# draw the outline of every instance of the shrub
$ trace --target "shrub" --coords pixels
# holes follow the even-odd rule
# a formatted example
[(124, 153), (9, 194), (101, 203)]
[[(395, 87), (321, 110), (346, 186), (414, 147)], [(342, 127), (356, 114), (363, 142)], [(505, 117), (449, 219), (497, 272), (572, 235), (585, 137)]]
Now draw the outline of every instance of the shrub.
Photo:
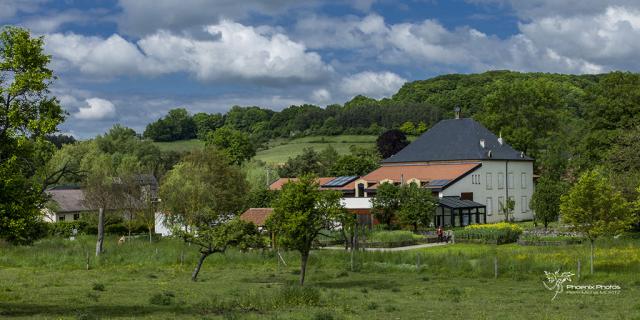
[(175, 299), (175, 295), (173, 292), (169, 291), (163, 291), (162, 293), (158, 293), (153, 295), (149, 300), (150, 304), (157, 305), (171, 305), (173, 302), (174, 297)]
[(486, 242), (489, 241), (494, 241), (498, 244), (516, 242), (523, 231), (521, 227), (515, 224), (503, 222), (499, 223), (491, 224), (475, 224), (467, 226), (463, 229), (455, 230), (454, 233), (456, 239), (478, 239)]
[(105, 289), (105, 288), (104, 284), (100, 283), (94, 283), (92, 288), (94, 289), (92, 290), (99, 291), (104, 291)]
[(72, 236), (73, 229), (77, 230), (78, 234), (82, 234), (86, 228), (87, 222), (78, 220), (76, 221), (61, 221), (50, 224), (49, 229), (49, 234), (53, 236), (69, 237)]
[(113, 235), (121, 235), (128, 234), (128, 228), (124, 225), (119, 223), (117, 224), (113, 224), (105, 226), (105, 233)]
[(377, 231), (372, 233), (367, 237), (367, 241), (374, 242), (383, 242), (387, 243), (394, 242), (409, 242), (419, 240), (423, 238), (422, 236), (413, 233), (409, 231)]

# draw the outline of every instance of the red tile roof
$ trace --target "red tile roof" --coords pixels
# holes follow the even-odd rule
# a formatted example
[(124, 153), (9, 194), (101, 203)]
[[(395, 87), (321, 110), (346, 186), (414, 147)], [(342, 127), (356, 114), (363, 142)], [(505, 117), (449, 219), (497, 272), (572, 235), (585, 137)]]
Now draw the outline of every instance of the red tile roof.
[(240, 217), (240, 219), (249, 222), (253, 222), (257, 226), (264, 226), (268, 217), (272, 214), (274, 208), (248, 208)]
[(482, 165), (476, 161), (471, 163), (447, 163), (425, 164), (414, 165), (412, 164), (385, 165), (370, 173), (362, 177), (362, 179), (371, 182), (378, 182), (385, 179), (389, 179), (399, 183), (402, 180), (407, 181), (415, 178), (425, 182), (435, 180), (454, 180)]
[[(322, 187), (322, 185), (326, 184), (337, 177), (318, 177), (318, 183), (323, 190), (354, 190), (355, 186), (355, 180), (341, 187)], [(269, 187), (270, 190), (281, 190), (283, 185), (291, 181), (297, 181), (297, 178), (280, 178), (272, 183)]]

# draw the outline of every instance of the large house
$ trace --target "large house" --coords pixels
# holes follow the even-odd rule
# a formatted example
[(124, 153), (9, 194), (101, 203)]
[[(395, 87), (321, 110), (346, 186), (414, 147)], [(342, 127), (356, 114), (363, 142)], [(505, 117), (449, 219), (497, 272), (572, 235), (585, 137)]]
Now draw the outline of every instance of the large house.
[[(396, 154), (384, 160), (380, 168), (362, 177), (350, 177), (320, 178), (319, 183), (322, 189), (342, 190), (344, 194), (343, 204), (354, 212), (370, 216), (371, 198), (382, 183), (400, 184), (415, 183), (424, 188), (430, 189), (440, 199), (433, 225), (462, 226), (477, 223), (497, 222), (505, 219), (499, 210), (510, 198), (515, 204), (512, 216), (513, 220), (528, 220), (534, 217), (529, 205), (534, 190), (533, 175), (533, 159), (514, 149), (475, 120), (467, 118), (457, 118), (439, 122), (413, 142)], [(279, 179), (271, 185), (271, 189), (279, 189), (288, 179)]]

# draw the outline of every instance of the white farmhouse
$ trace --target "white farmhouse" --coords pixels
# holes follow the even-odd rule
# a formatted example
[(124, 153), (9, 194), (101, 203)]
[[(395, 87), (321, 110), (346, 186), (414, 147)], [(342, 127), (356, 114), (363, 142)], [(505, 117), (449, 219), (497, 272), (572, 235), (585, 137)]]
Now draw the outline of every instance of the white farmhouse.
[(515, 202), (512, 218), (516, 220), (528, 220), (534, 217), (529, 205), (534, 190), (533, 175), (533, 159), (514, 149), (475, 120), (467, 118), (457, 118), (439, 122), (413, 142), (396, 154), (384, 160), (381, 167), (355, 181), (355, 197), (373, 197), (378, 186), (384, 182), (397, 184), (416, 183), (422, 187), (431, 189), (440, 198), (440, 205), (437, 210), (433, 225), (454, 226), (462, 226), (475, 223), (486, 223), (504, 220), (504, 216), (498, 213), (507, 198)]

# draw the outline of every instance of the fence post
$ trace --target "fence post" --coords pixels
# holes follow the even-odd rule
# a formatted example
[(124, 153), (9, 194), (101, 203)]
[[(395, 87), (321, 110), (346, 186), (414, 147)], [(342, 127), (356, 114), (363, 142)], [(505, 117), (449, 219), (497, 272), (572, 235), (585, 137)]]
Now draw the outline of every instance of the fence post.
[(89, 255), (88, 251), (84, 252), (86, 253), (86, 270), (89, 270)]
[(582, 260), (578, 259), (577, 264), (577, 278), (580, 279), (581, 277), (581, 261)]
[(184, 261), (184, 252), (185, 251), (181, 250), (180, 260), (180, 264), (183, 265)]
[(421, 266), (421, 257), (420, 253), (417, 253), (416, 258), (416, 269), (418, 272)]
[(494, 278), (497, 279), (498, 275), (498, 260), (496, 255), (494, 258)]

